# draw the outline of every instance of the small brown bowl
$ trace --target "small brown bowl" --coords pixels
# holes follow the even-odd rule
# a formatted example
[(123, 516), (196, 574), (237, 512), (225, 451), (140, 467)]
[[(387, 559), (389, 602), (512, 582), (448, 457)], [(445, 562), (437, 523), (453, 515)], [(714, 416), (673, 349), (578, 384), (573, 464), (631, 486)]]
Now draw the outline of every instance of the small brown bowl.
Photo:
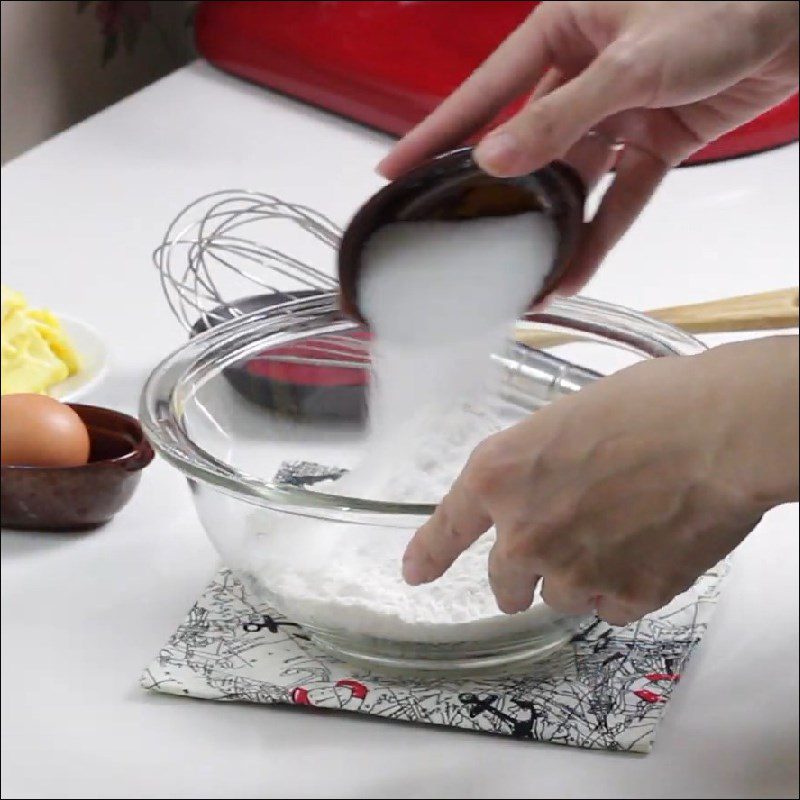
[(125, 414), (96, 406), (69, 404), (87, 426), (90, 438), (90, 458), (87, 464), (75, 467), (1, 466), (0, 470), (1, 484), (0, 501), (1, 521), (4, 528), (52, 531), (76, 531), (90, 529), (108, 522), (131, 498), (141, 478), (141, 470), (153, 460), (154, 453), (137, 420)]
[(552, 268), (538, 297), (530, 299), (532, 305), (550, 293), (566, 270), (578, 240), (583, 221), (586, 190), (578, 173), (566, 163), (554, 162), (530, 174), (513, 178), (497, 178), (483, 172), (474, 161), (472, 148), (462, 148), (441, 155), (417, 167), (384, 187), (362, 206), (346, 228), (339, 248), (338, 271), (340, 286), (340, 305), (343, 312), (364, 324), (368, 324), (358, 307), (358, 284), (363, 248), (372, 234), (383, 225), (394, 222), (434, 220), (458, 221), (486, 217), (511, 216), (533, 211), (543, 213), (553, 220), (557, 228), (558, 244)]

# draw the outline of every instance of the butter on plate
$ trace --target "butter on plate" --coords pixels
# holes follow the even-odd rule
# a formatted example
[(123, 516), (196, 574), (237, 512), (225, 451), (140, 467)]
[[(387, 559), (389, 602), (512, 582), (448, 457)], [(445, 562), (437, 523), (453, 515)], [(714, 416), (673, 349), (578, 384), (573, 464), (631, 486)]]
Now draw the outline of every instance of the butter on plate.
[(20, 293), (3, 286), (0, 290), (2, 312), (1, 339), (2, 371), (1, 394), (23, 393), (46, 393), (48, 389), (80, 370), (80, 357), (68, 339), (59, 320), (49, 311), (30, 308), (25, 299)]

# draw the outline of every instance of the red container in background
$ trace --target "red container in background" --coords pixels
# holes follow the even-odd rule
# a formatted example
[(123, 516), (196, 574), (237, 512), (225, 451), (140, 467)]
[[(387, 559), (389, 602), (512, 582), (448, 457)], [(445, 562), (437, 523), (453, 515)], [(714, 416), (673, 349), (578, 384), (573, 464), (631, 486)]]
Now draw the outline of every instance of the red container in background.
[[(390, 134), (402, 135), (417, 123), (469, 75), (528, 14), (537, 3), (505, 1), (439, 2), (432, 0), (417, 2), (240, 2), (236, 0), (206, 0), (200, 3), (196, 15), (196, 42), (200, 54), (222, 70), (279, 91)], [(686, 163), (720, 160), (766, 150), (798, 139), (798, 95), (704, 148)], [(512, 105), (503, 116), (515, 110)]]

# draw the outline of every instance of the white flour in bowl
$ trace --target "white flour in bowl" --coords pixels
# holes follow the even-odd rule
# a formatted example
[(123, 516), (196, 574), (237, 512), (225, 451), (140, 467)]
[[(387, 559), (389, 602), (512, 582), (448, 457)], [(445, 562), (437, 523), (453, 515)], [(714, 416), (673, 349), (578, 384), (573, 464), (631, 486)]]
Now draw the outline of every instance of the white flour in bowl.
[[(476, 445), (511, 422), (500, 409), (488, 406), (491, 353), (502, 341), (512, 323), (536, 296), (551, 266), (555, 250), (553, 223), (539, 214), (461, 222), (398, 223), (378, 230), (366, 247), (358, 301), (374, 332), (374, 376), (371, 401), (371, 442), (363, 463), (338, 480), (316, 489), (346, 496), (403, 503), (437, 503), (446, 493)], [(401, 557), (414, 529), (347, 524), (281, 515), (262, 520), (262, 552), (266, 553), (251, 570), (282, 611), (302, 623), (401, 641), (440, 642), (477, 641), (525, 630), (555, 617), (539, 600), (525, 613), (507, 616), (499, 611), (488, 583), (486, 559), (495, 539), (493, 530), (478, 539), (438, 581), (412, 588), (401, 579)]]

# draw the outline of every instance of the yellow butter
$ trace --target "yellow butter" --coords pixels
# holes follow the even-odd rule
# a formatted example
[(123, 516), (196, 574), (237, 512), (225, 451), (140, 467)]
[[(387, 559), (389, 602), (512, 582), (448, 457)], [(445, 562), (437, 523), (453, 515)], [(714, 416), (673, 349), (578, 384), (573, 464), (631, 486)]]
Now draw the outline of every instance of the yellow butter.
[(19, 293), (4, 286), (0, 286), (0, 303), (2, 322), (4, 322), (9, 314), (16, 309), (24, 309), (27, 304), (23, 296)]
[(45, 393), (49, 388), (80, 370), (80, 358), (65, 333), (59, 321), (51, 312), (29, 308), (21, 293), (1, 286), (2, 326), (1, 342), (2, 358), (2, 395), (24, 392)]
[(71, 374), (77, 372), (80, 367), (79, 356), (70, 343), (59, 321), (51, 312), (44, 310), (31, 310), (28, 315), (33, 322), (41, 337), (46, 341), (54, 355), (61, 360)]

